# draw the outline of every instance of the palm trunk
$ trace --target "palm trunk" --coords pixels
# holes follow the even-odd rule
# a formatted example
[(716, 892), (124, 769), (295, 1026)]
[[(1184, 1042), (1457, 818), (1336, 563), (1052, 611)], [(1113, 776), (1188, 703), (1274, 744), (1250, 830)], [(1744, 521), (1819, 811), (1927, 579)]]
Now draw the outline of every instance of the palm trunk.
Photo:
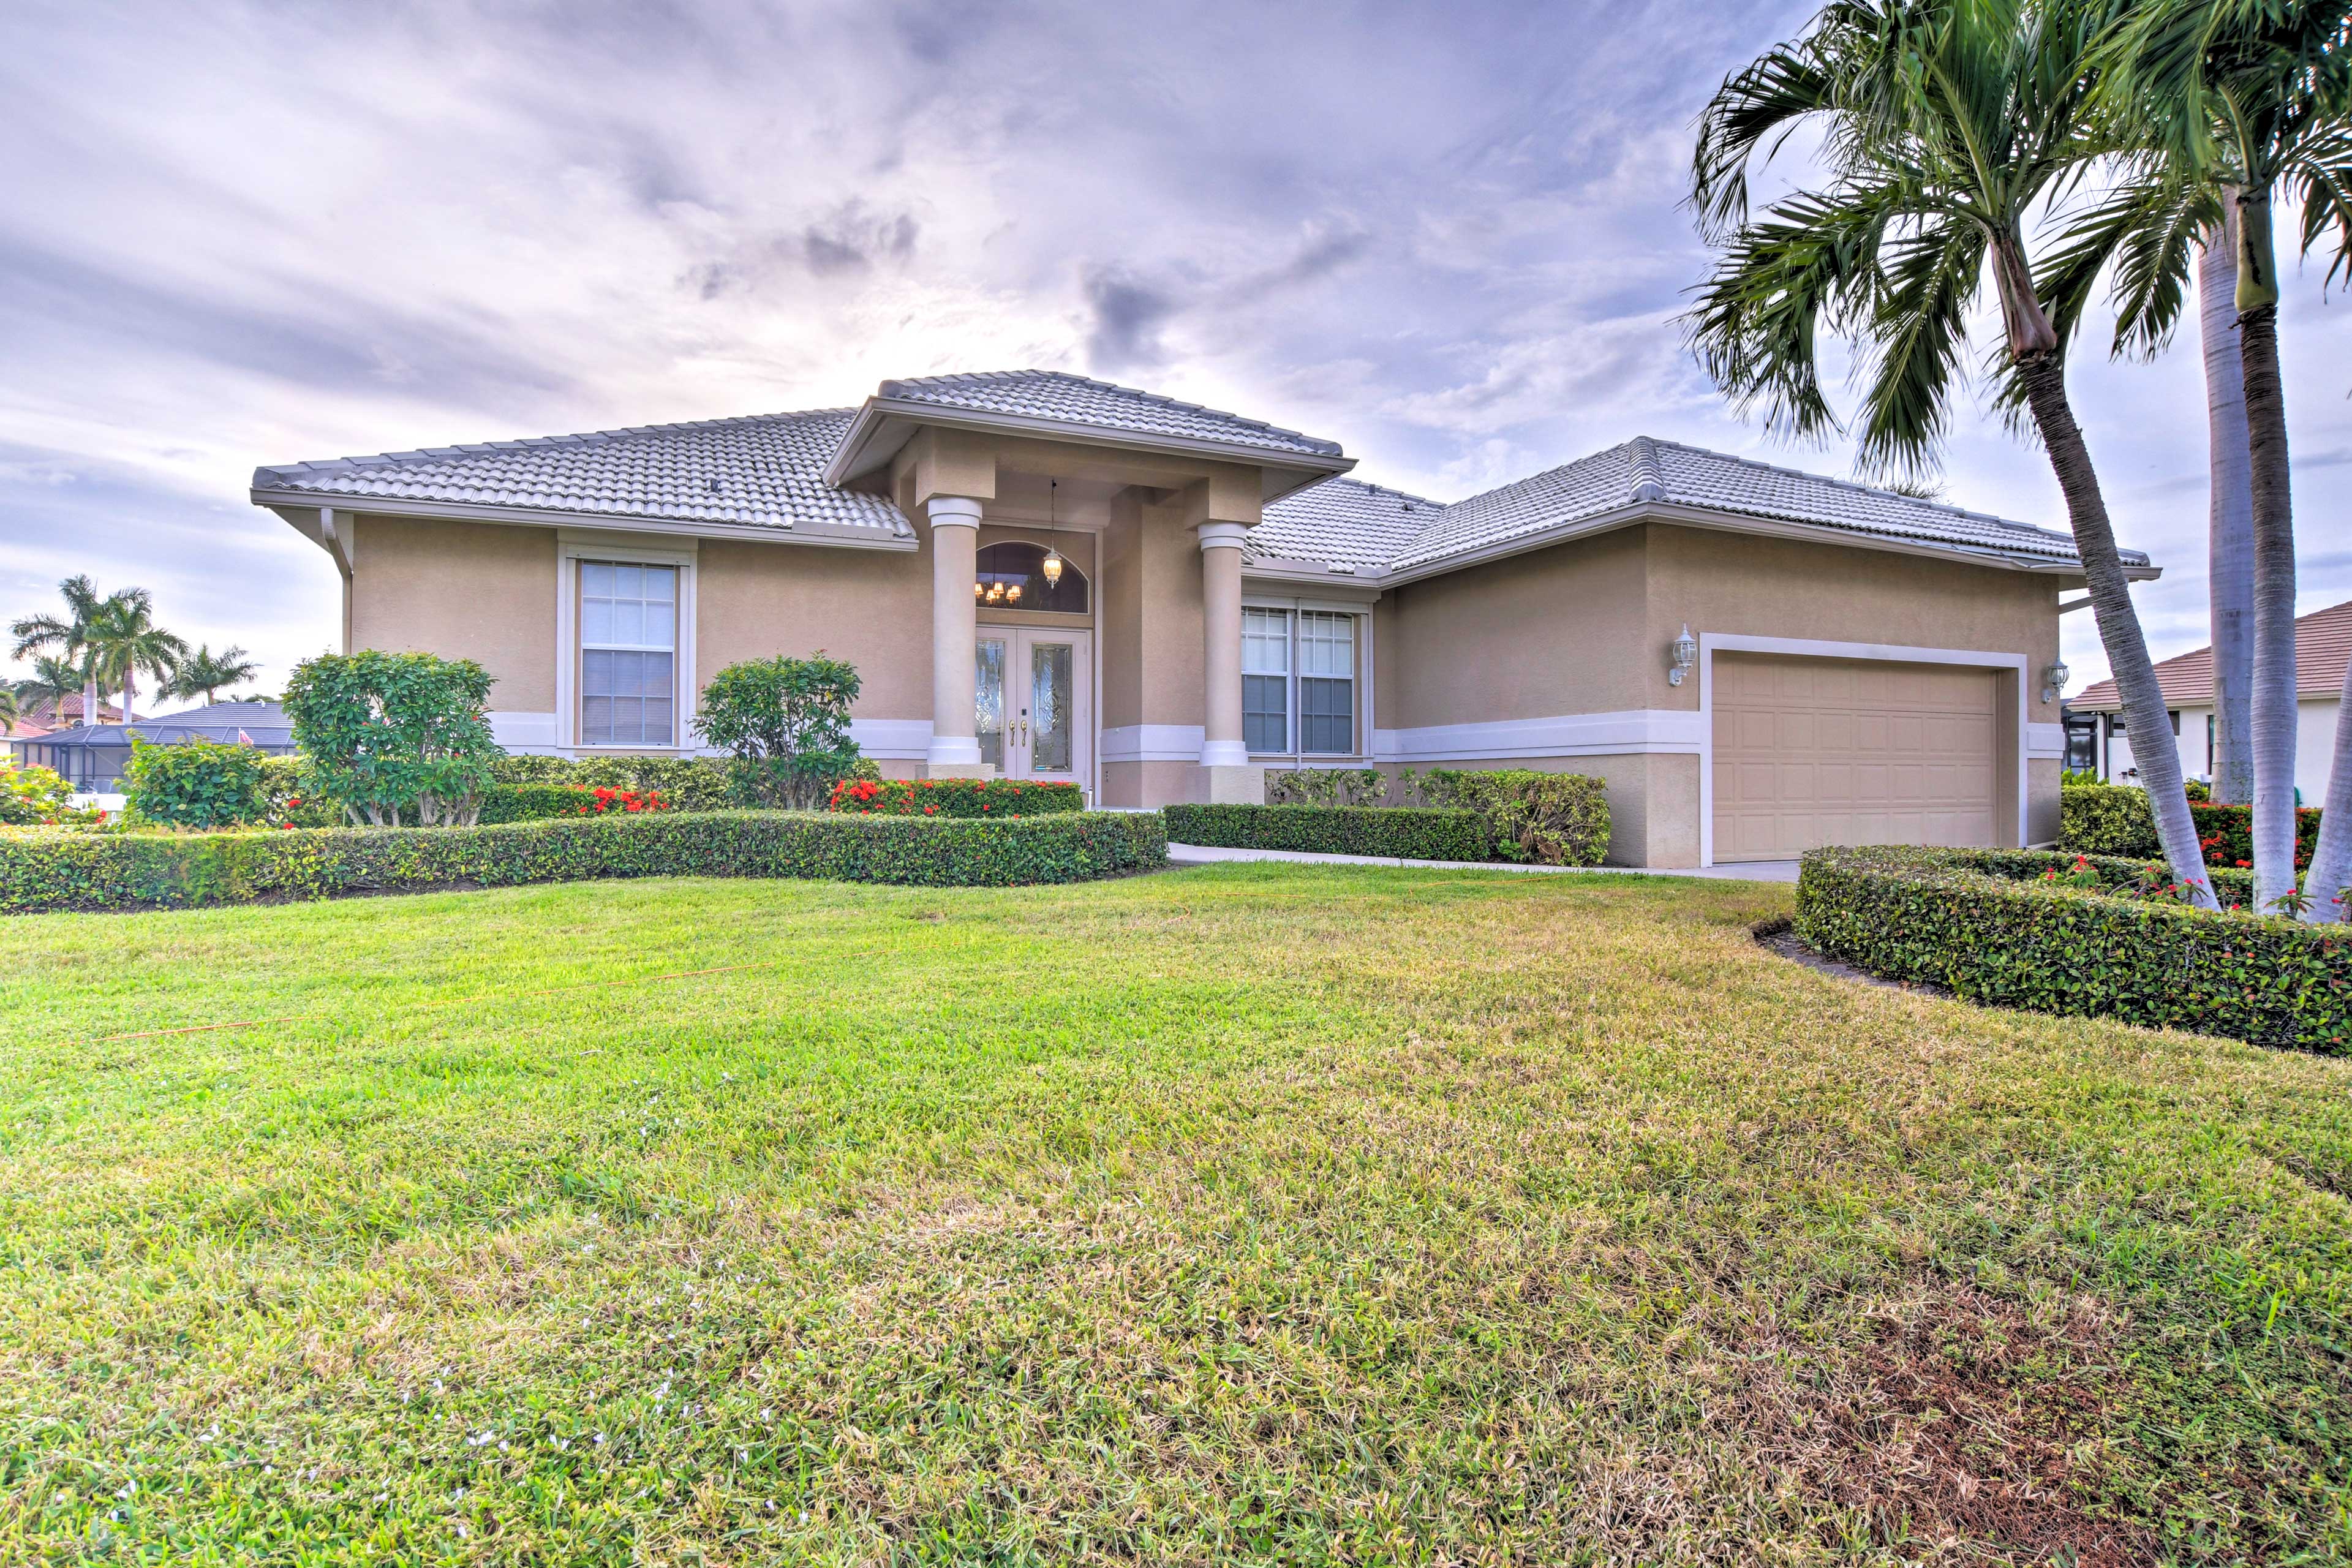
[[(2098, 629), (2116, 685), (2162, 851), (2175, 880), (2188, 889), (2191, 901), (2206, 908), (2215, 905), (2186, 797), (2178, 748), (2172, 743), (2166, 705), (2134, 606), (2096, 473), (2066, 395), (2063, 361), (2053, 353), (2027, 358), (2021, 364), (2031, 410), (2065, 500)], [(2155, 742), (2142, 755), (2141, 736), (2153, 737)]]
[(95, 725), (100, 721), (99, 683), (94, 671), (86, 675), (83, 691), (82, 722), (87, 725)]
[(2211, 797), (2218, 802), (2243, 805), (2253, 796), (2252, 721), (2253, 587), (2250, 447), (2236, 300), (2237, 213), (2235, 200), (2225, 196), (2223, 224), (2204, 239), (2198, 264), (2200, 324), (2209, 422), (2209, 574), (2210, 630), (2215, 700)]
[(126, 667), (122, 675), (122, 707), (123, 721), (129, 724), (135, 717), (136, 676), (134, 668)]
[(2305, 881), (2305, 890), (2312, 900), (2305, 918), (2315, 923), (2335, 923), (2346, 919), (2345, 890), (2352, 881), (2352, 722), (2346, 722), (2342, 716), (2352, 711), (2352, 668), (2347, 668), (2331, 763), (2330, 777), (2313, 859)]
[(2275, 285), (2267, 193), (2252, 193), (2241, 198), (2238, 296), (2248, 425), (2253, 552), (2252, 729), (2254, 784), (2252, 816), (2255, 909), (2269, 913), (2296, 890), (2294, 770), (2297, 715), (2294, 635), (2295, 573), (2291, 485), (2283, 387), (2277, 355)]

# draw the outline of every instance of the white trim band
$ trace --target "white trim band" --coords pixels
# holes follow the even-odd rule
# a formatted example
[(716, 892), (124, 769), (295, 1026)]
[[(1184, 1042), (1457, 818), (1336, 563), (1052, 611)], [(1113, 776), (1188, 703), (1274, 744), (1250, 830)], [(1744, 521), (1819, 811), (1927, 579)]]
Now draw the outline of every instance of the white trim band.
[(1698, 754), (1704, 748), (1704, 717), (1696, 711), (1674, 710), (1640, 710), (1554, 716), (1536, 719), (1429, 726), (1373, 731), (1372, 757), (1376, 762), (1408, 763), (1538, 757), (1648, 753)]
[(1141, 724), (1104, 729), (1099, 737), (1099, 757), (1105, 763), (1178, 762), (1193, 763), (1199, 761), (1206, 738), (1203, 725)]

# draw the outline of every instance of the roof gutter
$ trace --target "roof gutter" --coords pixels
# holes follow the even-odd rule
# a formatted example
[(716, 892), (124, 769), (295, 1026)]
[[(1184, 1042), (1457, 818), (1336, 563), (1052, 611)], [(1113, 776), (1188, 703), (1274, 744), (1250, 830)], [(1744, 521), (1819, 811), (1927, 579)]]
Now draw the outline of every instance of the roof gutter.
[(869, 458), (868, 453), (886, 436), (890, 420), (1104, 447), (1193, 458), (1300, 473), (1297, 480), (1264, 493), (1263, 500), (1272, 501), (1356, 467), (1356, 459), (1342, 455), (1297, 452), (1262, 446), (1129, 431), (1033, 416), (992, 414), (877, 395), (861, 405), (822, 477), (835, 489), (887, 461), (897, 449), (895, 444)]
[(358, 513), (528, 526), (545, 526), (730, 540), (778, 544), (797, 544), (913, 552), (919, 546), (910, 528), (905, 534), (883, 534), (874, 530), (848, 530), (823, 524), (746, 524), (469, 503), (443, 502), (256, 487), (248, 493), (251, 503), (278, 510), (298, 509), (315, 513), (326, 509)]
[[(1494, 560), (1503, 559), (1643, 521), (1651, 521), (1867, 549), (2068, 578), (2081, 578), (2081, 563), (2011, 554), (1956, 544), (1946, 545), (1736, 512), (1644, 500), (1566, 522), (1477, 549), (1422, 563), (1372, 579), (1386, 587), (1430, 578)], [(2160, 567), (2126, 566), (2126, 575), (2136, 582), (2160, 577)]]

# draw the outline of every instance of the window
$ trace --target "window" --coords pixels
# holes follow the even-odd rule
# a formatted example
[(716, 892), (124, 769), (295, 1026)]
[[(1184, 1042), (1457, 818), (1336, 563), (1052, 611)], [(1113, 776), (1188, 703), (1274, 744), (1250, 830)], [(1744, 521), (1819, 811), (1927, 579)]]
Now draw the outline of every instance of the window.
[(1290, 670), (1290, 615), (1287, 611), (1248, 608), (1244, 611), (1243, 652), (1243, 713), (1245, 744), (1251, 752), (1285, 752), (1288, 751), (1288, 680)]
[(1351, 755), (1357, 753), (1355, 653), (1358, 617), (1350, 614), (1245, 607), (1243, 630), (1243, 713), (1245, 746), (1255, 754)]
[(1308, 753), (1344, 754), (1353, 752), (1354, 619), (1352, 616), (1313, 612), (1299, 613), (1300, 752)]
[(589, 746), (671, 746), (676, 744), (677, 596), (679, 570), (676, 566), (586, 561), (580, 562), (580, 619), (582, 657), (581, 743)]
[(1083, 614), (1088, 611), (1088, 584), (1086, 575), (1064, 554), (1057, 582), (1048, 582), (1044, 568), (1047, 550), (1038, 544), (1004, 541), (980, 548), (976, 557), (975, 603), (987, 607)]

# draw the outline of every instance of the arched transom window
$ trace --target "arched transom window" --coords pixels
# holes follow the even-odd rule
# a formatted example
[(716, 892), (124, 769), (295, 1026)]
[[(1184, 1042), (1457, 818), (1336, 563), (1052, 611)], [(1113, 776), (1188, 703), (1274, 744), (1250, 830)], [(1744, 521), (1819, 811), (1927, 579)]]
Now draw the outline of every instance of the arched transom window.
[(1048, 573), (1046, 549), (1030, 542), (1002, 542), (980, 548), (976, 558), (975, 604), (982, 607), (1085, 614), (1089, 610), (1087, 577), (1066, 556), (1060, 557), (1058, 571)]

